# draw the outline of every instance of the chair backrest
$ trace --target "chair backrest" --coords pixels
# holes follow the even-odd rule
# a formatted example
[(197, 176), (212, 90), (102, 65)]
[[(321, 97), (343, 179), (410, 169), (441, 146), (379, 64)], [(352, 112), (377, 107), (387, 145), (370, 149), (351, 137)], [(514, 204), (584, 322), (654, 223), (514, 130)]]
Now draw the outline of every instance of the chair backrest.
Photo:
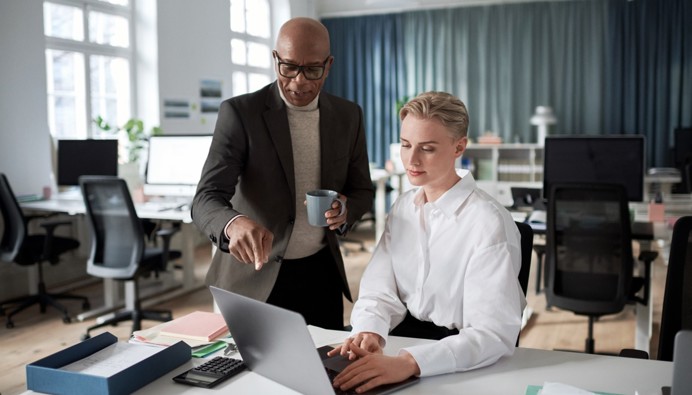
[(626, 303), (632, 278), (633, 263), (629, 212), (626, 192), (623, 186), (614, 184), (571, 184), (553, 184), (549, 196), (547, 218), (546, 267), (548, 283), (546, 297), (550, 305), (580, 314), (593, 315), (610, 314), (620, 312)]
[(2, 214), (4, 229), (0, 243), (0, 261), (9, 262), (13, 262), (17, 256), (26, 237), (27, 233), (27, 229), (25, 219), (5, 174), (0, 173), (0, 210)]
[(663, 304), (657, 360), (673, 361), (675, 336), (681, 329), (692, 329), (692, 216), (678, 218), (674, 226), (670, 250)]
[(521, 269), (518, 278), (525, 297), (527, 293), (533, 245), (533, 231), (529, 224), (520, 222), (515, 222), (519, 230), (521, 238)]
[(145, 249), (144, 234), (141, 223), (136, 213), (133, 202), (125, 181), (117, 177), (99, 176), (81, 176), (80, 184), (86, 208), (87, 217), (92, 231), (92, 241), (90, 255), (87, 266), (87, 272), (92, 275), (105, 278), (126, 279), (133, 278), (137, 272)]

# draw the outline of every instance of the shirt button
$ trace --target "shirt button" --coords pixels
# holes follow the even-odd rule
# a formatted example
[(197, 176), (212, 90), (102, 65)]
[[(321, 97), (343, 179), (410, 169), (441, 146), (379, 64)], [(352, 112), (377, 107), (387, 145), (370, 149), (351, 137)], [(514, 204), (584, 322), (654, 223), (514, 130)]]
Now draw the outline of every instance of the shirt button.
[(296, 222), (295, 221), (294, 217), (289, 217), (288, 223), (292, 225)]

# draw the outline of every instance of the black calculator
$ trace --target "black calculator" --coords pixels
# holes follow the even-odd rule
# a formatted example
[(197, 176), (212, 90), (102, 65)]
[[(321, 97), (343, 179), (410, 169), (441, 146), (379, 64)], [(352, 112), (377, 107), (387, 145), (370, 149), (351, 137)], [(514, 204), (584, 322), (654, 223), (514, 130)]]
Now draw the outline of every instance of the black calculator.
[(235, 358), (218, 356), (173, 378), (173, 380), (179, 383), (206, 388), (210, 388), (246, 369), (246, 366), (243, 361)]

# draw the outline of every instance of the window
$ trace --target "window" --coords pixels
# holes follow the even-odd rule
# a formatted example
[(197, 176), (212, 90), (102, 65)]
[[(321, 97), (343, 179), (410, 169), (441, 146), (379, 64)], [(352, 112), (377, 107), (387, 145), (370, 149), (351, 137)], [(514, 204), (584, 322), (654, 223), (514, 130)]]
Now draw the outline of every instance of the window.
[(132, 85), (131, 72), (133, 66), (132, 35), (132, 9), (129, 0), (56, 0), (44, 2), (44, 33), (46, 37), (46, 62), (49, 127), (54, 138), (76, 138), (101, 137), (102, 131), (91, 121), (99, 115), (112, 125), (122, 125), (131, 117), (133, 102), (131, 94), (134, 90)]
[(230, 26), (232, 39), (230, 43), (231, 55), (231, 60), (233, 64), (232, 83), (233, 96), (257, 90), (272, 81), (271, 38), (271, 12), (268, 0), (230, 0)]

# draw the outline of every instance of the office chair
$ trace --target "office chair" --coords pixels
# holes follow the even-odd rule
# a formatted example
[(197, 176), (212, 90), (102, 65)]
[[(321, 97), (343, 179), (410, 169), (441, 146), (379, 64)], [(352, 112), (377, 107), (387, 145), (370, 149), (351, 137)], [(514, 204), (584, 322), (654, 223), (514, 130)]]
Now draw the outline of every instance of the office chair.
[(547, 279), (546, 296), (549, 305), (588, 316), (588, 336), (585, 342), (585, 352), (594, 353), (593, 325), (596, 319), (603, 315), (621, 312), (626, 304), (636, 300), (634, 295), (644, 285), (644, 279), (634, 277), (630, 220), (626, 194), (623, 186), (614, 184), (554, 184), (549, 195), (547, 219), (546, 264)]
[(521, 267), (518, 279), (525, 296), (527, 293), (532, 254), (533, 240), (533, 229), (528, 224), (521, 222), (515, 222), (521, 237)]
[[(534, 236), (532, 228), (528, 224), (520, 222), (515, 222), (519, 230), (521, 238), (521, 266), (518, 278), (520, 285), (525, 296), (527, 293), (532, 255), (533, 239)], [(519, 337), (518, 335), (516, 346), (519, 346)]]
[(692, 329), (692, 216), (686, 216), (678, 219), (674, 225), (666, 279), (657, 357), (658, 360), (673, 361), (673, 355), (675, 335), (682, 329)]
[(81, 176), (80, 184), (85, 203), (87, 216), (92, 232), (91, 252), (87, 265), (87, 272), (95, 277), (109, 278), (125, 282), (126, 292), (126, 309), (118, 312), (112, 317), (88, 328), (82, 339), (88, 339), (92, 330), (109, 325), (115, 325), (122, 321), (133, 320), (132, 332), (140, 330), (142, 319), (165, 321), (172, 319), (171, 311), (149, 310), (142, 310), (137, 282), (141, 276), (166, 270), (169, 260), (180, 258), (180, 251), (170, 251), (170, 238), (179, 229), (175, 228), (162, 229), (156, 232), (162, 241), (162, 248), (147, 248), (142, 224), (137, 215), (126, 182), (118, 177), (96, 176)]
[(71, 321), (68, 311), (58, 300), (62, 299), (81, 300), (83, 309), (89, 309), (89, 300), (85, 297), (64, 293), (60, 294), (48, 293), (46, 287), (43, 276), (43, 262), (47, 261), (53, 265), (58, 263), (60, 255), (71, 250), (78, 248), (80, 244), (76, 239), (55, 236), (54, 231), (59, 226), (72, 224), (68, 221), (48, 221), (40, 223), (46, 234), (28, 235), (27, 230), (28, 222), (41, 216), (24, 216), (7, 179), (4, 174), (0, 172), (0, 210), (2, 214), (4, 229), (0, 245), (0, 261), (11, 262), (24, 266), (37, 265), (38, 271), (38, 294), (31, 295), (10, 299), (0, 303), (0, 315), (4, 315), (6, 308), (10, 306), (14, 307), (7, 315), (6, 328), (14, 328), (12, 317), (35, 304), (39, 305), (41, 314), (46, 311), (46, 306), (50, 305), (63, 313), (63, 322), (67, 323)]

